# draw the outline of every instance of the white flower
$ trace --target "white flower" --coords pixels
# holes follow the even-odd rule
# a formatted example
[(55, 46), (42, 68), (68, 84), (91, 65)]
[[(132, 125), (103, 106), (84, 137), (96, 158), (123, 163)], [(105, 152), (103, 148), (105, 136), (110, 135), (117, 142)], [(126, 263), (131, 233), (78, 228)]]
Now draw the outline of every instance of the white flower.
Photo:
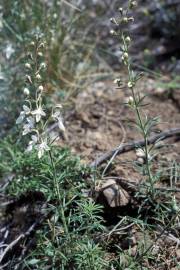
[(58, 126), (61, 131), (65, 132), (65, 127), (63, 123), (62, 118), (59, 118), (58, 121)]
[(24, 136), (25, 135), (29, 133), (33, 130), (35, 122), (34, 124), (34, 118), (33, 117), (29, 117), (27, 118), (27, 122), (25, 125), (24, 123), (22, 135)]
[(33, 147), (37, 144), (38, 140), (38, 137), (36, 135), (32, 135), (31, 137), (31, 141), (30, 141), (26, 150), (26, 152), (28, 152), (32, 151)]
[(5, 54), (7, 59), (10, 59), (11, 55), (15, 52), (14, 48), (13, 48), (11, 43), (10, 43), (6, 46), (5, 50)]
[(39, 160), (43, 155), (45, 151), (49, 151), (50, 149), (48, 145), (47, 144), (47, 140), (43, 141), (42, 140), (41, 144), (39, 144), (37, 145), (38, 155)]
[(31, 112), (30, 108), (28, 106), (24, 105), (23, 106), (23, 110), (21, 111), (19, 116), (16, 121), (16, 124), (18, 124), (22, 123), (25, 118), (25, 116), (30, 114)]
[(42, 107), (40, 107), (38, 108), (30, 113), (32, 113), (32, 115), (35, 115), (36, 121), (37, 122), (39, 122), (40, 121), (42, 116), (46, 116), (46, 114), (43, 110)]
[(63, 123), (63, 119), (61, 115), (61, 113), (59, 110), (55, 112), (52, 114), (52, 116), (54, 119), (55, 120), (58, 122), (58, 126), (61, 131), (65, 132), (65, 127)]

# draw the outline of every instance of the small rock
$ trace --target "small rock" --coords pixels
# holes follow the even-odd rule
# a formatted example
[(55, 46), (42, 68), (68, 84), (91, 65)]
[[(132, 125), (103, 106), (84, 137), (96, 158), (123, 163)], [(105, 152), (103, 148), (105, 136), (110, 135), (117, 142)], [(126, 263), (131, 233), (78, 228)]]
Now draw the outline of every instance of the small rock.
[(129, 203), (130, 199), (130, 197), (127, 191), (120, 186), (114, 179), (109, 179), (102, 187), (103, 194), (105, 197), (110, 207), (114, 207), (125, 206)]
[(154, 94), (158, 96), (159, 96), (163, 95), (166, 91), (166, 89), (159, 87), (158, 87), (154, 90)]

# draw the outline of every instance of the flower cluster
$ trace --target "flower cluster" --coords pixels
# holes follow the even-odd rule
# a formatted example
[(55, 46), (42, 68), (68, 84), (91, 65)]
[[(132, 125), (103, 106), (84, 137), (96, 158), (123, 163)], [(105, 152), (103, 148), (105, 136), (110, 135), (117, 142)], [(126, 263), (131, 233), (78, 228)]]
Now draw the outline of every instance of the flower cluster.
[(43, 77), (45, 77), (46, 64), (43, 60), (45, 43), (38, 37), (35, 41), (31, 42), (31, 49), (28, 55), (28, 59), (24, 66), (26, 70), (25, 83), (25, 87), (23, 91), (25, 98), (24, 104), (21, 111), (19, 116), (16, 121), (16, 124), (22, 124), (22, 135), (30, 135), (31, 138), (28, 144), (26, 151), (31, 151), (34, 149), (36, 149), (38, 153), (38, 157), (41, 158), (45, 152), (50, 150), (51, 140), (46, 128), (50, 121), (56, 121), (58, 124), (60, 130), (64, 133), (65, 129), (61, 113), (62, 105), (57, 105), (52, 108), (50, 114), (45, 108), (45, 89)]
[(129, 54), (131, 43), (131, 38), (127, 29), (129, 23), (133, 22), (135, 20), (132, 16), (132, 10), (137, 6), (137, 2), (132, 0), (128, 0), (126, 9), (121, 7), (118, 10), (120, 15), (116, 18), (111, 18), (110, 21), (115, 26), (115, 30), (111, 30), (110, 33), (119, 38), (121, 45), (121, 56), (122, 64), (126, 67), (128, 76), (128, 80), (124, 83), (123, 79), (119, 78), (114, 81), (118, 89), (122, 89), (125, 88), (130, 95), (125, 98), (126, 103), (134, 112), (136, 117), (136, 121), (134, 123), (144, 140), (144, 148), (137, 148), (136, 153), (138, 163), (144, 165), (143, 167), (145, 172), (145, 174), (148, 178), (152, 192), (154, 181), (153, 176), (151, 172), (152, 162), (154, 156), (153, 152), (153, 146), (149, 147), (148, 144), (148, 136), (150, 136), (152, 129), (156, 125), (158, 121), (157, 117), (150, 118), (142, 112), (142, 108), (145, 106), (144, 101), (145, 96), (142, 97), (141, 95), (135, 88), (137, 81), (142, 77), (142, 73), (137, 73), (133, 70), (131, 60)]

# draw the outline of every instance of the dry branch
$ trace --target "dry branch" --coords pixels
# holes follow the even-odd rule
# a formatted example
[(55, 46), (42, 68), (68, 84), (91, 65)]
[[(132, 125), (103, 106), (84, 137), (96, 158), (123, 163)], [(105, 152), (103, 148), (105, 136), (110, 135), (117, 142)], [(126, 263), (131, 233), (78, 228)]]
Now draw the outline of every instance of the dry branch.
[[(139, 140), (128, 143), (126, 143), (113, 149), (106, 153), (101, 156), (91, 163), (90, 166), (91, 168), (95, 168), (103, 163), (109, 159), (116, 153), (116, 155), (117, 155), (134, 150), (137, 147), (144, 147), (145, 145), (145, 141), (143, 140)], [(154, 136), (148, 138), (148, 144), (153, 144), (158, 141), (161, 141), (174, 136), (180, 135), (180, 128), (173, 128), (160, 133)]]

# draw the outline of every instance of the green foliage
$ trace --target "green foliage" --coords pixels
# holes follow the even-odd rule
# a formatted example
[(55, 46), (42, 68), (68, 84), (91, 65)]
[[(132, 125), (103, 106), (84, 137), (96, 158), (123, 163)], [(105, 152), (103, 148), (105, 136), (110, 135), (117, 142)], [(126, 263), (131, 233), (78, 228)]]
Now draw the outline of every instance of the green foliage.
[[(83, 189), (88, 188), (83, 178), (83, 174), (89, 171), (81, 165), (78, 158), (73, 157), (67, 149), (58, 149), (57, 147), (52, 149), (52, 154), (55, 161), (56, 176), (60, 194), (60, 199), (54, 191), (54, 184), (53, 180), (54, 174), (50, 165), (48, 154), (45, 154), (42, 159), (38, 159), (35, 153), (28, 154), (22, 151), (18, 144), (13, 144), (9, 139), (0, 143), (1, 154), (0, 157), (0, 170), (1, 176), (8, 173), (14, 175), (13, 179), (6, 190), (9, 195), (19, 196), (27, 191), (41, 191), (45, 195), (47, 202), (47, 208), (43, 211), (49, 212), (51, 217), (48, 222), (44, 224), (37, 234), (37, 248), (23, 261), (22, 269), (28, 265), (29, 269), (43, 269), (47, 264), (53, 269), (105, 269), (104, 252), (100, 246), (95, 243), (93, 239), (95, 234), (104, 231), (103, 220), (101, 216), (102, 207), (91, 201), (83, 195)], [(43, 256), (43, 260), (39, 259)]]
[[(18, 195), (28, 190), (40, 190), (49, 197), (47, 198), (53, 199), (55, 195), (53, 191), (53, 181), (52, 183), (53, 173), (51, 168), (49, 165), (49, 156), (45, 155), (41, 160), (38, 159), (36, 153), (34, 152), (31, 154), (27, 153), (20, 147), (18, 143), (10, 142), (3, 140), (0, 144), (0, 161), (1, 159), (0, 173), (1, 177), (4, 173), (10, 173), (14, 175), (14, 179), (11, 184), (8, 188), (7, 192), (13, 195)], [(78, 158), (72, 157), (68, 149), (59, 149), (56, 147), (54, 147), (53, 152), (53, 156), (55, 160), (55, 164), (57, 173), (58, 183), (66, 188), (70, 194), (72, 189), (78, 186), (80, 182), (82, 183), (81, 176), (86, 169), (80, 166)]]
[[(48, 70), (46, 78), (46, 89), (48, 93), (53, 93), (59, 101), (69, 96), (79, 90), (86, 81), (86, 72), (89, 72), (94, 61), (89, 52), (89, 47), (86, 47), (85, 40), (80, 48), (79, 37), (85, 38), (84, 29), (78, 21), (84, 19), (83, 15), (72, 7), (67, 6), (63, 1), (53, 0), (55, 1), (30, 1), (8, 0), (1, 3), (0, 23), (2, 23), (2, 28), (0, 34), (0, 48), (2, 52), (2, 59), (0, 69), (2, 73), (2, 81), (0, 78), (0, 103), (2, 108), (0, 120), (0, 123), (6, 123), (7, 130), (12, 127), (22, 104), (22, 89), (24, 85), (25, 78), (24, 69), (24, 54), (28, 52), (30, 43), (33, 41), (36, 34), (43, 37), (46, 41), (46, 61), (48, 64)], [(84, 77), (81, 80), (79, 77), (82, 72)], [(78, 68), (79, 65), (87, 68)], [(5, 115), (9, 115), (8, 119)]]
[(105, 255), (101, 248), (97, 245), (95, 244), (91, 241), (87, 241), (85, 242), (79, 243), (78, 250), (78, 252), (75, 259), (77, 267), (76, 269), (92, 270), (96, 270), (107, 269), (107, 264), (103, 259), (104, 255)]

